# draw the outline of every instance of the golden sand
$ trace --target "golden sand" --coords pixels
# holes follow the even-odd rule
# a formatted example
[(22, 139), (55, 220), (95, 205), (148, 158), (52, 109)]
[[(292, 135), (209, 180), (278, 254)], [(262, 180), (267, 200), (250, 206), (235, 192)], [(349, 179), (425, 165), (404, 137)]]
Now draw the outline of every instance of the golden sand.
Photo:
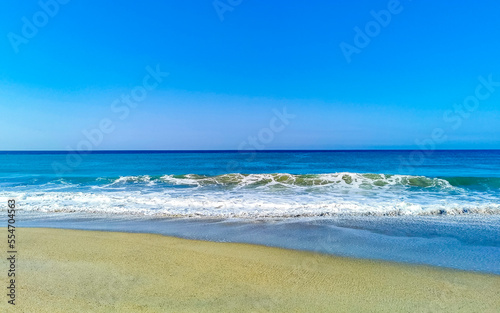
[[(244, 244), (205, 242), (168, 237), (159, 235), (48, 229), (25, 229), (18, 229), (17, 297), (15, 309), (7, 303), (6, 291), (0, 303), (0, 312), (390, 312), (500, 312), (500, 276), (481, 274), (436, 268), (328, 256), (304, 252)], [(1, 267), (7, 283), (7, 259), (2, 257)]]

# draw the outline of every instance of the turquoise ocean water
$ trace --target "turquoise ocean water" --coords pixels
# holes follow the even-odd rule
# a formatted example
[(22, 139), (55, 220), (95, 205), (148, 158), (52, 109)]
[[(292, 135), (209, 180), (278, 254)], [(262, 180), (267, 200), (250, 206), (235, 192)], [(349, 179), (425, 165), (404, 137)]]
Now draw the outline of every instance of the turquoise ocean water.
[(500, 150), (479, 151), (333, 151), (227, 152), (153, 152), (136, 151), (105, 152), (77, 155), (64, 152), (0, 152), (0, 196), (1, 200), (15, 199), (22, 210), (18, 218), (20, 225), (148, 232), (211, 240), (248, 242), (357, 257), (427, 264), (500, 274)]

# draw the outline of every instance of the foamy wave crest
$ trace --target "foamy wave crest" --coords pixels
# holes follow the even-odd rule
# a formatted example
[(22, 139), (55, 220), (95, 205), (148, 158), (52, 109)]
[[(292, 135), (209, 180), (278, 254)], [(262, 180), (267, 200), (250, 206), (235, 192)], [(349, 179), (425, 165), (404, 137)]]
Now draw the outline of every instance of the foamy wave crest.
[(264, 174), (242, 174), (238, 173), (215, 176), (208, 176), (192, 174), (182, 175), (165, 175), (160, 178), (161, 181), (175, 185), (194, 186), (209, 186), (216, 185), (240, 188), (247, 187), (269, 187), (273, 186), (290, 187), (338, 186), (345, 186), (368, 189), (390, 186), (401, 186), (429, 188), (429, 187), (454, 188), (449, 182), (443, 179), (420, 176), (400, 175), (372, 174), (361, 174), (357, 173), (341, 172), (342, 173), (320, 174), (311, 174), (295, 175), (286, 173)]
[[(147, 175), (143, 175), (141, 176), (124, 176), (114, 180), (110, 183), (106, 184), (102, 186), (93, 186), (93, 188), (100, 188), (115, 187), (129, 183), (145, 183), (150, 186), (155, 185), (156, 181), (149, 176)], [(109, 179), (103, 178), (98, 178), (97, 181), (109, 181)]]
[[(228, 174), (213, 176), (190, 174), (183, 175), (133, 176), (93, 178), (64, 178), (72, 184), (53, 183), (12, 189), (0, 192), (0, 196), (15, 198), (24, 210), (44, 213), (67, 212), (76, 212), (92, 214), (125, 214), (174, 217), (214, 217), (218, 218), (237, 217), (261, 218), (312, 217), (343, 215), (411, 215), (500, 214), (499, 194), (492, 186), (490, 178), (434, 178), (422, 176), (375, 174), (341, 172), (325, 174), (303, 174), (299, 175), (283, 173), (261, 174)], [(468, 188), (488, 182), (488, 188)]]
[(226, 189), (266, 189), (270, 190), (295, 189), (353, 190), (357, 189), (368, 190), (409, 189), (460, 191), (464, 190), (489, 191), (500, 192), (500, 177), (445, 177), (437, 178), (421, 176), (382, 174), (339, 172), (340, 173), (308, 174), (270, 173), (266, 174), (248, 174), (236, 173), (213, 176), (195, 174), (173, 175), (147, 175), (112, 177), (66, 177), (62, 178), (42, 177), (21, 181), (17, 178), (4, 181), (2, 186), (20, 188), (50, 188), (54, 190), (59, 189), (82, 188), (123, 190), (133, 186), (137, 189), (146, 186), (155, 186), (159, 188), (179, 187), (190, 188), (208, 188), (212, 187)]
[(467, 201), (458, 200), (422, 201), (418, 199), (414, 201), (394, 198), (365, 199), (361, 197), (318, 196), (309, 194), (292, 197), (288, 195), (258, 194), (217, 192), (194, 194), (140, 193), (142, 192), (121, 192), (92, 193), (80, 192), (45, 192), (23, 193), (14, 195), (22, 210), (47, 213), (64, 212), (76, 212), (92, 214), (114, 214), (177, 217), (199, 217), (222, 218), (234, 217), (241, 218), (278, 218), (301, 217), (316, 217), (342, 215), (417, 215), (500, 214), (500, 203), (489, 201)]

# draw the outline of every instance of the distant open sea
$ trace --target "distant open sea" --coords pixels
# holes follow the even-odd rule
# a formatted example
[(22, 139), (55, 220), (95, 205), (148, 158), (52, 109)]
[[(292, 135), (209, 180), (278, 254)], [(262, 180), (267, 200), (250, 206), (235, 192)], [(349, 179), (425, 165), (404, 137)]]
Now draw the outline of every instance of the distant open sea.
[(0, 197), (5, 204), (8, 199), (16, 199), (21, 212), (18, 218), (21, 226), (55, 227), (146, 232), (209, 240), (247, 242), (349, 256), (427, 264), (500, 274), (500, 150), (474, 150), (448, 151), (294, 151), (239, 152), (235, 151), (109, 151), (78, 155), (65, 152), (0, 152)]

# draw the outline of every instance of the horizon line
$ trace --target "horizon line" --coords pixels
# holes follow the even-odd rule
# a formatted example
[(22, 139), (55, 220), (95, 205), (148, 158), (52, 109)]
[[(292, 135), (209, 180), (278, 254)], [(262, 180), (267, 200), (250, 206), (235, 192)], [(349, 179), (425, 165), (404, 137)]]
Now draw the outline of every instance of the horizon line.
[(102, 150), (85, 151), (53, 150), (0, 150), (0, 154), (11, 153), (76, 153), (80, 154), (107, 153), (125, 153), (129, 152), (154, 153), (257, 153), (264, 152), (262, 153), (283, 152), (352, 152), (359, 151), (357, 152), (378, 151), (425, 151), (429, 152), (434, 151), (500, 151), (500, 149), (472, 149), (462, 148), (460, 149), (431, 149), (427, 150), (421, 149), (273, 149), (251, 150), (218, 149), (172, 149), (168, 150), (158, 149), (124, 149)]

